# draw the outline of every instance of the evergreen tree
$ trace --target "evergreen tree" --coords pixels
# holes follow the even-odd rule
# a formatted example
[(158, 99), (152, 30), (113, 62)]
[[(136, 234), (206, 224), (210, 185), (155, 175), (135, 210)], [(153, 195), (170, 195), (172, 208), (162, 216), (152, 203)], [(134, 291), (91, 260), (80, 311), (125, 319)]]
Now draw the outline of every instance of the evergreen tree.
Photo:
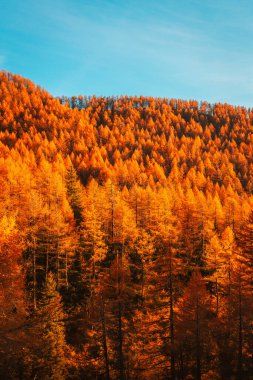
[(56, 289), (56, 283), (51, 273), (49, 273), (47, 282), (44, 289), (36, 317), (36, 324), (35, 329), (39, 339), (39, 348), (36, 356), (34, 372), (37, 378), (45, 380), (64, 380), (67, 373), (67, 352), (68, 348), (65, 339), (65, 331), (64, 320), (65, 316), (60, 296)]
[(73, 212), (77, 227), (81, 224), (82, 220), (82, 212), (83, 210), (82, 205), (82, 201), (81, 186), (79, 181), (75, 170), (73, 166), (71, 165), (67, 170), (66, 176), (65, 178), (67, 190), (67, 194), (69, 199), (69, 202)]
[(207, 292), (206, 287), (199, 271), (193, 274), (182, 297), (177, 304), (178, 310), (177, 335), (178, 339), (177, 343), (179, 347), (180, 357), (180, 370), (182, 378), (193, 378), (197, 380), (201, 380), (203, 374), (210, 376), (205, 378), (215, 378), (212, 370), (213, 364), (209, 362), (207, 366), (206, 360), (210, 360), (211, 354), (209, 351), (211, 349), (209, 332), (210, 302), (210, 297)]

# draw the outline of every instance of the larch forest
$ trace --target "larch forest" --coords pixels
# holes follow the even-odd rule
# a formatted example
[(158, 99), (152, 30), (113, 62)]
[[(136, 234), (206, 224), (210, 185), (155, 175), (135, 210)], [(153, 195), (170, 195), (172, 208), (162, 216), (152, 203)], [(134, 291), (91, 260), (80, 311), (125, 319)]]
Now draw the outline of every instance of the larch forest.
[(145, 97), (95, 97), (77, 96), (56, 98), (29, 80), (2, 70), (0, 76), (0, 355), (0, 378), (4, 380), (79, 380), (133, 380), (178, 380), (253, 379), (253, 113), (253, 109), (226, 104)]

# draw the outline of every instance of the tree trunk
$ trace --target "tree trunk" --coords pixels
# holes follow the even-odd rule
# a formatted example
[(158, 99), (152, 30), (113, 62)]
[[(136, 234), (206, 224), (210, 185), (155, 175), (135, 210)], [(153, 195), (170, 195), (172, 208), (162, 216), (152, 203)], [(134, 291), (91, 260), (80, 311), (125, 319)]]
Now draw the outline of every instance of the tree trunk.
[(239, 304), (239, 309), (238, 311), (239, 313), (238, 318), (239, 316), (238, 335), (238, 376), (238, 380), (241, 380), (242, 378), (242, 337), (242, 303), (241, 284), (241, 277), (239, 280), (239, 291), (238, 295), (239, 299), (238, 298)]
[(118, 306), (118, 348), (119, 350), (118, 355), (119, 367), (119, 380), (125, 380), (124, 371), (124, 366), (123, 347), (123, 342), (122, 323), (122, 307), (121, 302), (119, 299)]
[(172, 274), (173, 270), (172, 265), (172, 253), (170, 247), (169, 248), (169, 293), (170, 299), (169, 303), (170, 309), (170, 333), (171, 353), (171, 380), (175, 380), (175, 360), (174, 343), (175, 345), (174, 338), (174, 314), (173, 295), (173, 291)]
[(68, 291), (69, 282), (68, 284), (68, 253), (66, 248), (65, 253), (65, 284)]
[(111, 187), (111, 241), (113, 244), (114, 240), (114, 226), (115, 228), (114, 223), (114, 190), (112, 184)]
[(216, 315), (218, 318), (219, 310), (219, 292), (218, 283), (218, 279), (216, 278), (215, 284), (216, 300)]
[[(119, 376), (119, 380), (125, 380), (124, 370), (124, 366), (123, 345), (123, 340), (122, 321), (122, 311), (121, 294), (121, 290), (122, 272), (121, 274), (122, 268), (122, 251), (120, 257), (119, 259), (119, 257), (118, 250), (117, 253), (117, 275), (118, 305), (118, 358)], [(120, 264), (120, 269), (119, 267)]]
[(46, 247), (46, 272), (45, 281), (47, 284), (48, 276), (49, 262), (49, 258), (48, 247)]
[(107, 341), (106, 330), (105, 311), (105, 306), (103, 298), (102, 300), (101, 314), (102, 330), (102, 337), (104, 356), (105, 368), (106, 376), (106, 380), (110, 380), (109, 362), (108, 355)]
[(35, 311), (37, 308), (37, 293), (36, 295), (37, 287), (37, 283), (36, 266), (36, 257), (35, 242), (35, 238), (33, 238), (33, 306)]
[(196, 318), (196, 380), (201, 380), (201, 361), (200, 354), (201, 356), (200, 345), (200, 335), (199, 316), (199, 299), (197, 294), (197, 299)]

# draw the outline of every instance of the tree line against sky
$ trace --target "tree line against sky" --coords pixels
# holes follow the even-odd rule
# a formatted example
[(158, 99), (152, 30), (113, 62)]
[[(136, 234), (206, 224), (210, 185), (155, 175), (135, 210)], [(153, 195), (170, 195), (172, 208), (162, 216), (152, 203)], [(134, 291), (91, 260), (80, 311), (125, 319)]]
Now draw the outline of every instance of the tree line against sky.
[(253, 110), (222, 104), (210, 104), (203, 102), (135, 97), (88, 98), (82, 96), (56, 99), (30, 81), (7, 72), (0, 72), (0, 278), (1, 282), (0, 349), (0, 375), (6, 379), (159, 379), (250, 379), (252, 375), (252, 333), (253, 197), (253, 146)]

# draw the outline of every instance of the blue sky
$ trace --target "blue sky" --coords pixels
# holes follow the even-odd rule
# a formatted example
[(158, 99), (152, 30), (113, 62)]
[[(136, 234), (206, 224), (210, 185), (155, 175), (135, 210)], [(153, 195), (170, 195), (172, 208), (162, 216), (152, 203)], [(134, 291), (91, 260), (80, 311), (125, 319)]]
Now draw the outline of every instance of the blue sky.
[(206, 100), (212, 103), (219, 101), (238, 105), (253, 106), (253, 2), (249, 0), (144, 0), (41, 0), (0, 0), (1, 17), (0, 22), (0, 67), (29, 78), (46, 89), (54, 95), (148, 95), (160, 97)]

